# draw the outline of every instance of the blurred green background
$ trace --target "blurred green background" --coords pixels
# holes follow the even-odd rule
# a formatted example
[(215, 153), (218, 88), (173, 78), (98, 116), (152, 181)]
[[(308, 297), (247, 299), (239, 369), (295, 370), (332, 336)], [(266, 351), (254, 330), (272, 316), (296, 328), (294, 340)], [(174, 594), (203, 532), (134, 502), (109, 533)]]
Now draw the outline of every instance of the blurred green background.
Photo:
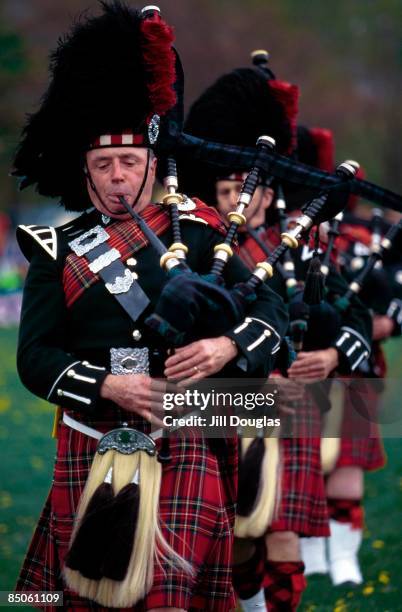
[[(0, 461), (1, 469), (0, 492), (0, 591), (13, 589), (23, 557), (51, 483), (53, 465), (55, 453), (55, 441), (51, 439), (54, 409), (51, 405), (35, 398), (22, 387), (15, 372), (15, 350), (17, 333), (15, 329), (0, 330)], [(376, 611), (381, 612), (402, 610), (402, 586), (400, 577), (402, 572), (401, 537), (402, 495), (402, 439), (386, 439), (385, 445), (388, 456), (388, 465), (384, 470), (366, 476), (366, 494), (365, 498), (366, 524), (363, 547), (360, 555), (365, 579), (364, 585), (354, 590), (332, 587), (327, 576), (310, 579), (300, 610), (304, 612), (356, 612)], [(402, 361), (398, 341), (389, 341), (387, 350), (391, 366), (390, 376), (401, 372)]]

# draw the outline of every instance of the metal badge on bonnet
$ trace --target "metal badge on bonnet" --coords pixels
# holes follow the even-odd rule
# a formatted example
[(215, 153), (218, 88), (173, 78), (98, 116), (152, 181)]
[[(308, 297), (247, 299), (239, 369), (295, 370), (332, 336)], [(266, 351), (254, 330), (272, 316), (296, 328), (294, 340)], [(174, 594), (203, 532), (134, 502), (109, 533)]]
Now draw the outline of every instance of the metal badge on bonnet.
[(110, 450), (114, 450), (122, 454), (128, 455), (138, 451), (145, 451), (151, 456), (156, 455), (156, 445), (154, 440), (144, 433), (128, 427), (124, 423), (122, 428), (115, 429), (108, 432), (100, 439), (97, 449), (97, 452), (102, 455), (103, 454)]
[(158, 138), (159, 134), (160, 121), (160, 117), (158, 114), (154, 114), (151, 119), (148, 125), (148, 138), (149, 142), (151, 145), (155, 144)]

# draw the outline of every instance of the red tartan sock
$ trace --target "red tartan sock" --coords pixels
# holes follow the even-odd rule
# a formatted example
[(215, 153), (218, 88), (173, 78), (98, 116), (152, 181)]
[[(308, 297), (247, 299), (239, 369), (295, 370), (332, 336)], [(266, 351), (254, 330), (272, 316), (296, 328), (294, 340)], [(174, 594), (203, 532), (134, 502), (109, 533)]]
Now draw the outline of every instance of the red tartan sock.
[(360, 499), (356, 500), (333, 498), (329, 498), (327, 499), (329, 514), (330, 518), (341, 523), (350, 523), (354, 529), (363, 529), (364, 525), (364, 510)]
[(234, 565), (232, 569), (232, 582), (237, 595), (240, 599), (245, 600), (249, 599), (255, 595), (260, 590), (264, 576), (265, 567), (266, 551), (264, 540), (255, 540), (255, 551), (250, 559), (242, 563)]
[(301, 561), (274, 561), (266, 560), (264, 584), (266, 604), (269, 612), (293, 612), (297, 610), (303, 592), (306, 588), (307, 584), (304, 574), (304, 563)]

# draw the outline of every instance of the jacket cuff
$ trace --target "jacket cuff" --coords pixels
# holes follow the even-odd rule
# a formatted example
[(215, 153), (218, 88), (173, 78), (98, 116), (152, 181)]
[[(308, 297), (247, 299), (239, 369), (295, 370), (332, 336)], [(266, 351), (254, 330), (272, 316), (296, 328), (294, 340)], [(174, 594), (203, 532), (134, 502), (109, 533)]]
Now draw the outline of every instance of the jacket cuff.
[(402, 300), (394, 298), (390, 303), (386, 315), (394, 321), (394, 330), (391, 336), (400, 336), (402, 333)]
[(281, 342), (280, 334), (270, 325), (263, 320), (252, 317), (246, 317), (243, 323), (229, 332), (224, 334), (234, 341), (239, 349), (240, 355), (236, 363), (239, 368), (246, 372), (252, 372), (260, 366), (264, 365), (270, 356), (275, 354), (279, 350)]
[(94, 413), (102, 384), (106, 376), (110, 373), (103, 367), (93, 365), (86, 361), (72, 361), (70, 365), (61, 372), (54, 382), (47, 397), (48, 401), (61, 405), (66, 408), (80, 411), (81, 412)]
[(343, 326), (333, 345), (338, 351), (340, 359), (339, 368), (338, 368), (341, 373), (349, 373), (354, 371), (364, 359), (367, 359), (370, 355), (371, 349), (366, 339), (358, 332), (351, 327)]

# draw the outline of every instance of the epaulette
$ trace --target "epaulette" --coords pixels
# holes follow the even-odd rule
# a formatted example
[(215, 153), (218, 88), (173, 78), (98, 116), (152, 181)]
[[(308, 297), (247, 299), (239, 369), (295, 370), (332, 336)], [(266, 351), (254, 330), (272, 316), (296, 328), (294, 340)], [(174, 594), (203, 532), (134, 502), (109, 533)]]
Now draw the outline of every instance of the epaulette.
[(68, 240), (73, 238), (86, 229), (87, 221), (90, 217), (88, 213), (94, 211), (91, 209), (83, 214), (58, 227), (54, 227), (45, 225), (18, 225), (16, 233), (17, 241), (22, 252), (29, 262), (31, 260), (34, 245), (38, 244), (52, 259), (56, 261), (60, 250), (60, 240), (64, 243), (64, 239)]
[(52, 259), (57, 260), (57, 237), (56, 230), (53, 226), (37, 225), (19, 225), (17, 228), (16, 235), (17, 241), (22, 252), (29, 262), (32, 256), (33, 246), (36, 242)]

